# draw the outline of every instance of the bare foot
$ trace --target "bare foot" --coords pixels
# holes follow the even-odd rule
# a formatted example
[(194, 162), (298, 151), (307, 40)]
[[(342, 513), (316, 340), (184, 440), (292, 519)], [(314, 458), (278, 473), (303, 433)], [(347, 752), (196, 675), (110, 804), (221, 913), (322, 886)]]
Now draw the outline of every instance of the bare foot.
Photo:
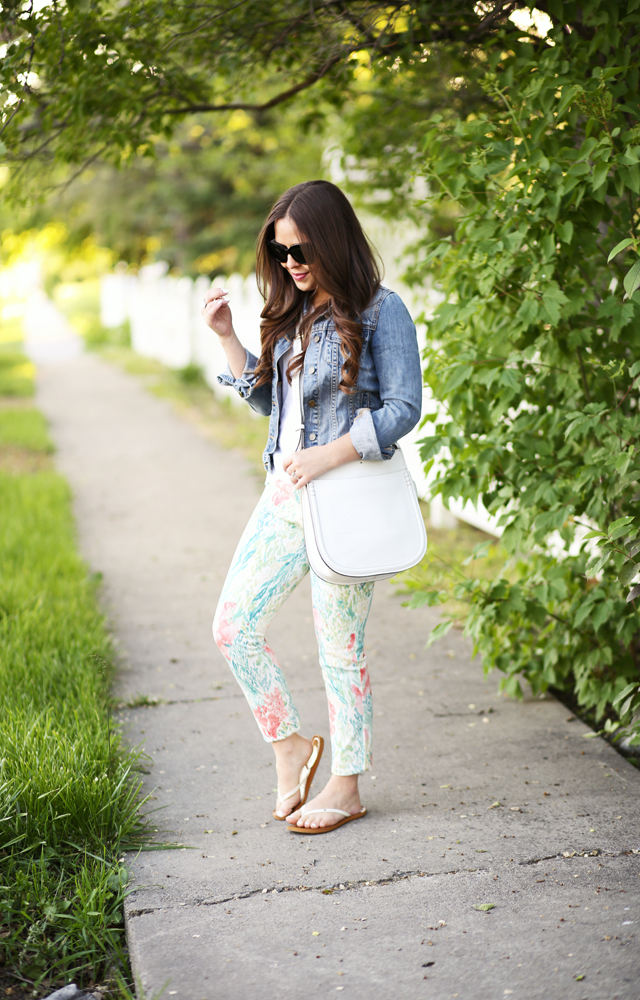
[[(333, 775), (321, 793), (304, 806), (305, 815), (315, 809), (324, 809), (331, 810), (336, 808), (355, 815), (361, 811), (362, 807), (358, 789), (358, 775), (343, 776)], [(344, 817), (340, 814), (331, 811), (304, 816), (299, 808), (289, 816), (289, 823), (298, 827), (319, 828), (332, 825)]]
[(287, 817), (300, 801), (300, 793), (298, 789), (289, 797), (283, 800), (282, 796), (296, 788), (300, 781), (300, 774), (303, 767), (308, 760), (313, 750), (312, 742), (296, 733), (285, 739), (272, 743), (276, 757), (276, 767), (278, 783), (278, 797), (276, 805), (276, 811), (279, 816)]

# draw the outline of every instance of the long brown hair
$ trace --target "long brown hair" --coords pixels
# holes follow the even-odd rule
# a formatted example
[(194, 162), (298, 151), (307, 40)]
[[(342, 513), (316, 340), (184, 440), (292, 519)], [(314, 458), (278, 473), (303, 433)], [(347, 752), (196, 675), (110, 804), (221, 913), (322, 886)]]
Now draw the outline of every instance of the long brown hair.
[[(285, 192), (273, 207), (258, 238), (257, 253), (257, 281), (265, 302), (261, 315), (261, 355), (255, 372), (258, 385), (271, 381), (274, 345), (280, 336), (289, 336), (299, 323), (304, 352), (313, 322), (330, 311), (341, 341), (341, 352), (344, 358), (340, 386), (345, 393), (356, 388), (362, 344), (362, 326), (359, 316), (369, 305), (380, 285), (380, 271), (371, 246), (348, 199), (336, 185), (321, 179), (298, 184)], [(297, 288), (289, 272), (268, 253), (267, 243), (274, 238), (276, 221), (287, 217), (292, 221), (302, 242), (313, 277), (330, 299), (303, 316), (305, 293)], [(287, 377), (303, 365), (304, 354), (289, 366)]]

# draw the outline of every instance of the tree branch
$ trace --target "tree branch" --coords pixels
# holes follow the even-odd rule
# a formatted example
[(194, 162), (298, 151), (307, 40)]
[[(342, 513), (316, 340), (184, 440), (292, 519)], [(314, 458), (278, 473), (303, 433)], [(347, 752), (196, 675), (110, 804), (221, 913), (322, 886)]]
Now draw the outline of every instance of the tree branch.
[(310, 87), (324, 76), (339, 62), (343, 60), (345, 54), (341, 52), (334, 56), (319, 70), (311, 74), (301, 82), (277, 95), (268, 101), (261, 104), (254, 104), (243, 102), (231, 102), (224, 104), (195, 104), (175, 109), (168, 109), (163, 113), (173, 115), (197, 113), (201, 112), (241, 110), (257, 112), (263, 112), (282, 103), (291, 97)]

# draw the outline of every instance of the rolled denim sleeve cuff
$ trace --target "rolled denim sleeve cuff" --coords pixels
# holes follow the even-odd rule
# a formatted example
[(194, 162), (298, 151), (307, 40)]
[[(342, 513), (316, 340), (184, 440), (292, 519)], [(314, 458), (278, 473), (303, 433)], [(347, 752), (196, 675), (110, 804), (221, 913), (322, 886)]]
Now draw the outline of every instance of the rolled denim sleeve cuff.
[(379, 444), (375, 429), (371, 411), (365, 407), (356, 411), (356, 417), (350, 431), (350, 435), (353, 446), (363, 460), (374, 460), (383, 461), (383, 456)]
[(238, 378), (235, 378), (228, 365), (225, 371), (217, 376), (217, 381), (222, 385), (234, 388), (243, 399), (248, 399), (253, 391), (255, 384), (255, 369), (258, 363), (258, 358), (247, 350), (245, 365), (242, 375)]

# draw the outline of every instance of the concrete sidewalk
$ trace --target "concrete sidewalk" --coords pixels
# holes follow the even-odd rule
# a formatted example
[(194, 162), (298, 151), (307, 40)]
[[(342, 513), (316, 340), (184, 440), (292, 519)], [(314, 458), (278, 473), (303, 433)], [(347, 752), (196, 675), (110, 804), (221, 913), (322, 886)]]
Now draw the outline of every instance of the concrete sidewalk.
[[(189, 845), (189, 849), (151, 852), (129, 860), (137, 885), (127, 904), (127, 931), (141, 998), (177, 996), (181, 1000), (271, 1000), (282, 993), (292, 1000), (342, 993), (353, 1000), (474, 998), (636, 1000), (640, 997), (640, 773), (603, 741), (584, 739), (585, 726), (552, 698), (513, 703), (496, 696), (497, 677), (485, 678), (459, 634), (425, 652), (425, 638), (437, 619), (431, 611), (405, 610), (389, 584), (378, 585), (367, 635), (375, 714), (375, 769), (361, 780), (368, 818), (329, 835), (302, 838), (271, 819), (276, 775), (272, 756), (211, 637), (210, 620), (233, 551), (261, 487), (237, 455), (217, 449), (131, 378), (90, 355), (42, 369), (38, 403), (51, 421), (60, 467), (73, 486), (82, 549), (92, 569), (104, 574), (104, 598), (123, 657), (118, 694), (125, 701), (142, 694), (163, 703), (121, 712), (131, 742), (143, 744), (152, 761), (145, 781), (154, 798), (161, 838)], [(271, 641), (283, 661), (308, 735), (329, 732), (306, 580), (271, 626)], [(329, 776), (328, 754), (315, 781), (318, 788)]]

